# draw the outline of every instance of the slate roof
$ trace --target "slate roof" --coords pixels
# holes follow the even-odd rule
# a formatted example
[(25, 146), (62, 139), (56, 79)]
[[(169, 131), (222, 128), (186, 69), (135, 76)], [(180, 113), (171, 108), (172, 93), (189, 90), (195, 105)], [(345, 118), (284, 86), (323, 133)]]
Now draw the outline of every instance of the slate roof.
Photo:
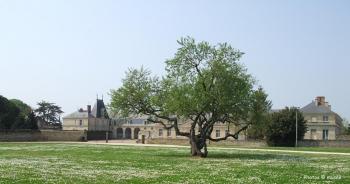
[(141, 125), (144, 124), (144, 123), (146, 119), (131, 119), (130, 122), (130, 124), (137, 124)]
[(327, 114), (334, 113), (329, 107), (325, 106), (317, 106), (315, 102), (312, 102), (299, 110), (301, 110), (301, 112), (305, 113), (322, 114)]
[(88, 117), (93, 118), (104, 118), (109, 119), (109, 117), (105, 106), (103, 100), (97, 99), (97, 100), (90, 114), (85, 109), (84, 111), (81, 109), (66, 116), (63, 118), (67, 119), (72, 118), (70, 119), (88, 118)]
[(97, 100), (91, 112), (91, 113), (94, 117), (99, 118), (103, 117), (108, 119), (109, 118), (108, 113), (107, 111), (104, 103), (103, 100), (97, 99)]
[(66, 119), (80, 119), (84, 118), (93, 117), (90, 113), (90, 117), (87, 111), (77, 111), (75, 112), (74, 112), (64, 117)]

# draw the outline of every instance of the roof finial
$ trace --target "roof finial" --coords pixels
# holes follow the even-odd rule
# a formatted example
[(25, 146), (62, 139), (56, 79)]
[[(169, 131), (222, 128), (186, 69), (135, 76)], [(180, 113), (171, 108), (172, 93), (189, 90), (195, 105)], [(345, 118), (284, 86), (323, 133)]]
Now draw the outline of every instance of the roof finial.
[(98, 92), (96, 95), (96, 100), (98, 100)]

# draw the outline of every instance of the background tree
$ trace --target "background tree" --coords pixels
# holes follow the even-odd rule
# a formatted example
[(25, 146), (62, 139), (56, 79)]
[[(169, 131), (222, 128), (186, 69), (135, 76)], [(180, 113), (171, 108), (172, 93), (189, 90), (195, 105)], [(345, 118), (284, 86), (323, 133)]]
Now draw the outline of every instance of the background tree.
[(4, 97), (0, 96), (0, 129), (12, 130), (17, 129), (37, 129), (37, 122), (33, 112), (30, 106), (19, 100), (15, 99), (9, 100)]
[[(122, 86), (116, 90), (111, 90), (111, 102), (110, 106), (113, 110), (126, 116), (130, 114), (143, 114), (149, 116), (148, 121), (161, 124), (167, 129), (174, 128), (177, 135), (189, 137), (192, 155), (206, 157), (207, 155), (207, 140), (216, 141), (226, 140), (228, 137), (238, 138), (239, 133), (247, 129), (250, 123), (247, 119), (251, 104), (251, 97), (253, 90), (253, 80), (246, 70), (238, 61), (241, 57), (244, 54), (225, 43), (212, 46), (205, 42), (196, 43), (193, 38), (184, 38), (177, 42), (180, 46), (174, 58), (166, 61), (166, 76), (160, 79), (157, 77), (152, 77), (150, 72), (142, 68), (140, 70), (130, 69), (127, 73)], [(211, 137), (213, 128), (216, 123), (220, 123), (235, 124), (240, 130), (217, 139)], [(178, 124), (179, 118), (183, 118), (191, 122), (191, 129), (187, 132), (180, 131)]]
[(22, 101), (17, 99), (11, 99), (10, 102), (14, 104), (20, 111), (16, 121), (15, 121), (13, 125), (13, 129), (38, 129), (37, 120), (33, 111), (31, 107)]
[(341, 128), (341, 133), (344, 134), (350, 134), (349, 121), (345, 118), (341, 118), (343, 119), (342, 124), (343, 126)]
[(268, 126), (266, 133), (266, 137), (268, 145), (273, 146), (295, 146), (296, 126), (295, 127), (296, 121), (296, 112), (297, 110), (298, 120), (298, 140), (302, 140), (307, 129), (306, 124), (306, 122), (301, 112), (296, 108), (288, 108), (288, 107), (278, 112), (273, 113), (271, 116), (271, 122)]
[(6, 130), (15, 128), (13, 126), (13, 125), (17, 120), (20, 113), (20, 111), (16, 106), (16, 105), (12, 103), (6, 98), (0, 95), (0, 129), (6, 129)]
[(254, 91), (252, 95), (252, 104), (250, 113), (250, 117), (251, 125), (248, 130), (248, 138), (253, 139), (263, 139), (265, 135), (265, 132), (269, 123), (270, 119), (269, 113), (271, 109), (272, 105), (271, 101), (267, 99), (269, 97), (268, 96), (265, 92), (262, 87), (259, 87), (258, 90)]
[(59, 106), (55, 105), (55, 103), (45, 102), (47, 101), (42, 101), (36, 104), (39, 106), (34, 112), (37, 114), (35, 115), (49, 125), (60, 125), (61, 123), (60, 116), (63, 112)]

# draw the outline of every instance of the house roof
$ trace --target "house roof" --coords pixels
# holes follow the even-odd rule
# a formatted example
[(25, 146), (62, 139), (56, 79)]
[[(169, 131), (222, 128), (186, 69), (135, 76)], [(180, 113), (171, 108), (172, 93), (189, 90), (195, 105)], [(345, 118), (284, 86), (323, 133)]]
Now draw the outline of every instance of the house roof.
[(315, 102), (312, 102), (300, 109), (301, 111), (301, 112), (305, 113), (322, 114), (333, 113), (335, 112), (331, 111), (330, 107), (326, 106), (317, 106)]
[(108, 119), (109, 117), (105, 106), (103, 100), (97, 99), (97, 100), (90, 114), (89, 114), (87, 110), (83, 110), (81, 109), (66, 116), (63, 118), (67, 119), (72, 118), (70, 119), (79, 118), (104, 118)]
[(97, 100), (91, 112), (92, 115), (97, 118), (101, 118), (101, 117), (109, 119), (107, 118), (109, 118), (108, 113), (107, 111), (104, 103), (103, 100), (97, 99)]
[(64, 117), (66, 119), (72, 118), (70, 119), (78, 118), (76, 119), (80, 118), (84, 118), (93, 117), (90, 113), (90, 116), (87, 111), (78, 111), (74, 112)]

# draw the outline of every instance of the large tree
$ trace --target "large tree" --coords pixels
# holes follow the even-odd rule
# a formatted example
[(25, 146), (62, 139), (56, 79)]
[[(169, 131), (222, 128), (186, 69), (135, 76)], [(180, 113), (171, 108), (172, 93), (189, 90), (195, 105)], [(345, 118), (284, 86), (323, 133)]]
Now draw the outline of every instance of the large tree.
[(271, 114), (271, 123), (270, 123), (266, 132), (266, 138), (268, 145), (273, 146), (295, 146), (296, 134), (296, 120), (298, 120), (297, 122), (298, 132), (297, 136), (298, 135), (297, 139), (302, 140), (307, 130), (306, 123), (302, 114), (297, 108), (290, 108), (286, 107), (286, 108), (278, 112), (275, 112)]
[[(174, 128), (177, 135), (189, 137), (191, 146), (191, 155), (196, 156), (207, 157), (207, 140), (216, 141), (225, 140), (230, 137), (237, 139), (240, 132), (246, 130), (251, 122), (245, 120), (247, 120), (251, 106), (251, 97), (253, 90), (254, 79), (247, 72), (246, 68), (237, 61), (242, 57), (243, 53), (233, 48), (229, 45), (225, 43), (213, 46), (206, 42), (197, 43), (191, 38), (187, 37), (178, 41), (180, 47), (174, 57), (166, 61), (166, 74), (163, 78), (152, 77), (150, 72), (142, 67), (140, 70), (134, 69), (130, 69), (126, 74), (122, 87), (116, 90), (111, 90), (111, 102), (110, 106), (114, 112), (122, 113), (125, 116), (132, 114), (143, 114), (149, 116), (148, 121), (161, 124), (167, 129)], [(239, 129), (235, 132), (226, 134), (224, 137), (218, 138), (211, 137), (213, 128), (216, 123), (224, 123), (236, 125)], [(191, 122), (191, 127), (189, 131), (181, 131), (179, 127), (179, 119), (181, 118)]]
[(42, 101), (37, 103), (38, 107), (39, 108), (35, 109), (35, 112), (38, 117), (39, 118), (49, 125), (56, 125), (61, 124), (60, 115), (64, 112), (60, 109), (62, 108), (54, 103), (46, 102), (47, 101)]

